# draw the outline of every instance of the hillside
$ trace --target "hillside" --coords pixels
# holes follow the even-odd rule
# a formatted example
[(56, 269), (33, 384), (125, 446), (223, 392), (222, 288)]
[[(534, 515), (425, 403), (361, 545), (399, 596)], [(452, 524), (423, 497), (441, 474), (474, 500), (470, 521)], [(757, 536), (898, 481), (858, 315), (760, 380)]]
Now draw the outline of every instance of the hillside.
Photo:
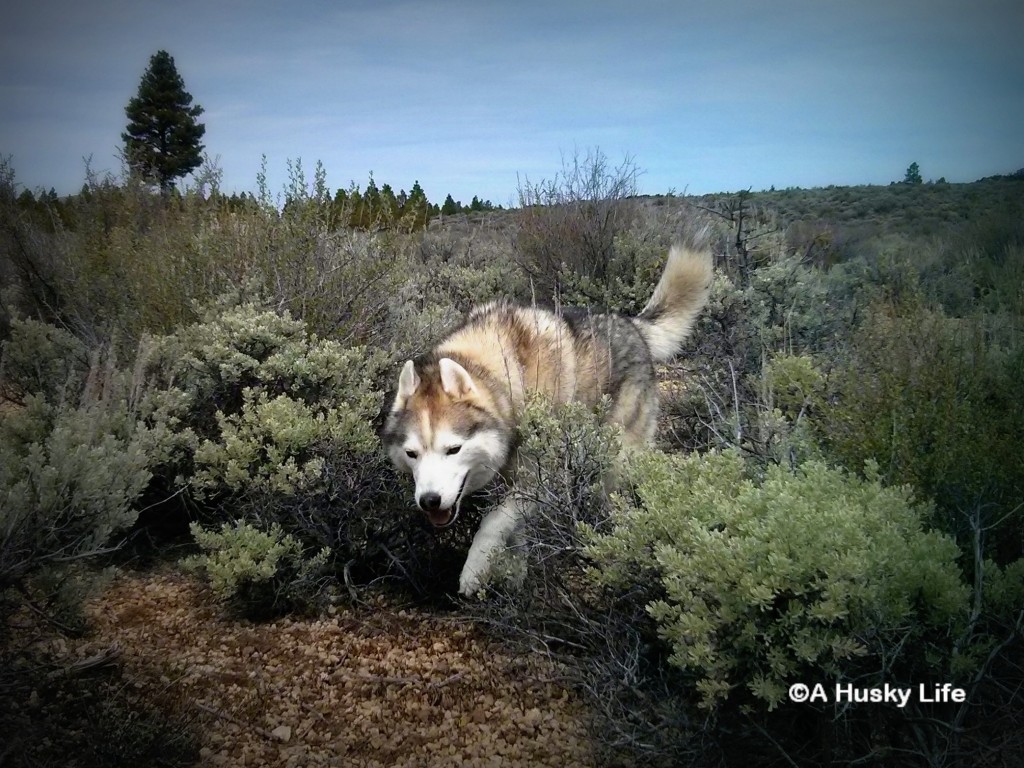
[[(946, 225), (979, 221), (988, 218), (1012, 218), (1021, 213), (1024, 202), (1024, 176), (1004, 176), (985, 179), (970, 183), (932, 183), (908, 185), (834, 187), (750, 192), (750, 203), (773, 211), (785, 225), (801, 222), (823, 221), (836, 225), (871, 226), (877, 231), (915, 235), (942, 234)], [(702, 205), (712, 204), (728, 195), (697, 196), (693, 201)]]

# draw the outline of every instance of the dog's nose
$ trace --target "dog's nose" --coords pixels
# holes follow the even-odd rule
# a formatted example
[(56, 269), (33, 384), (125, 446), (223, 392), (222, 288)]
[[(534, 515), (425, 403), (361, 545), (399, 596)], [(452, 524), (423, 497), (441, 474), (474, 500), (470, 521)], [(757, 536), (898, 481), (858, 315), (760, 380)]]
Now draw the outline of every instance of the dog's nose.
[(419, 498), (419, 505), (425, 512), (434, 512), (439, 510), (441, 505), (441, 498), (440, 494), (433, 492), (429, 492), (422, 494)]

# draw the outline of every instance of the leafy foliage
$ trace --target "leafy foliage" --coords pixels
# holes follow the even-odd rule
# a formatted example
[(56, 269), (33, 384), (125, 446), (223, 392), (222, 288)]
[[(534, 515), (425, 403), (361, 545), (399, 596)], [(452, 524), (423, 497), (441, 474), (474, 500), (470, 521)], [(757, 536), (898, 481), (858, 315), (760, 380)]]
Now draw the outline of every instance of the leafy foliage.
[(1024, 397), (1024, 353), (1012, 321), (991, 325), (983, 319), (953, 319), (913, 304), (897, 310), (877, 305), (854, 336), (849, 355), (831, 378), (829, 397), (834, 405), (820, 411), (817, 422), (823, 444), (848, 467), (874, 458), (887, 482), (912, 485), (937, 502), (942, 527), (967, 541), (969, 512), (983, 508), (986, 528), (992, 527), (991, 544), (1001, 549), (1001, 560), (1022, 555), (1019, 541), (999, 535), (1001, 531), (1019, 530), (1021, 518), (1020, 500), (1024, 484), (1024, 462), (1018, 449), (1024, 414), (1019, 405)]
[[(16, 323), (13, 338), (4, 344), (4, 359), (14, 363), (11, 388), (22, 393), (15, 407), (0, 420), (0, 586), (0, 600), (12, 589), (39, 599), (66, 625), (79, 625), (80, 600), (94, 580), (88, 567), (117, 546), (116, 536), (130, 529), (139, 515), (135, 503), (149, 485), (154, 434), (139, 423), (128, 395), (131, 379), (95, 358), (85, 380), (51, 365), (69, 346), (61, 333), (48, 333), (36, 322)], [(28, 344), (34, 345), (41, 367), (26, 371), (26, 353)], [(64, 375), (56, 381), (35, 378), (41, 370)], [(7, 388), (6, 370), (1, 386)], [(38, 386), (40, 391), (23, 393)]]
[[(619, 428), (605, 422), (610, 403), (604, 402), (595, 410), (574, 401), (556, 405), (536, 395), (528, 402), (520, 420), (519, 467), (513, 492), (527, 506), (528, 515), (518, 536), (519, 544), (510, 551), (510, 564), (519, 574), (511, 582), (517, 586), (508, 597), (535, 620), (542, 615), (559, 612), (559, 590), (580, 575), (582, 548), (576, 529), (578, 524), (586, 522), (593, 527), (602, 527), (608, 516), (606, 483), (614, 482), (609, 474), (620, 452)], [(526, 610), (524, 601), (529, 601), (532, 607)]]
[(0, 357), (0, 380), (3, 384), (3, 398), (14, 403), (24, 403), (30, 396), (38, 396), (51, 405), (63, 404), (78, 397), (83, 383), (88, 357), (85, 345), (68, 331), (28, 318), (13, 317), (11, 321), (10, 338), (3, 343), (3, 353)]
[(217, 302), (256, 303), (288, 309), (319, 333), (355, 342), (386, 341), (387, 297), (403, 276), (405, 248), (388, 240), (388, 234), (339, 230), (321, 166), (310, 189), (300, 164), (295, 163), (287, 195), (289, 200), (280, 211), (268, 189), (236, 205), (218, 192), (219, 170), (204, 166), (194, 186), (174, 195), (161, 195), (137, 180), (90, 174), (82, 192), (37, 216), (19, 209), (12, 197), (9, 206), (0, 194), (1, 237), (0, 276), (7, 278), (6, 299), (20, 313), (68, 330), (91, 346), (110, 340), (131, 344), (147, 333), (167, 333), (201, 319), (203, 309)]
[(154, 388), (146, 403), (151, 423), (167, 428), (167, 461), (212, 518), (242, 519), (270, 531), (276, 524), (307, 547), (330, 552), (332, 566), (361, 558), (373, 532), (390, 522), (385, 515), (376, 526), (369, 512), (391, 494), (391, 471), (383, 457), (373, 425), (384, 403), (379, 385), (387, 358), (382, 354), (309, 335), (301, 321), (247, 304), (210, 313), (205, 321), (153, 342), (146, 369)]
[(927, 510), (914, 504), (907, 490), (882, 488), (874, 471), (863, 481), (811, 461), (794, 473), (775, 465), (758, 484), (745, 478), (742, 459), (735, 453), (684, 457), (653, 454), (638, 459), (635, 466), (640, 506), (621, 504), (612, 533), (596, 536), (588, 552), (597, 564), (591, 575), (598, 584), (634, 589), (640, 575), (657, 585), (647, 608), (672, 651), (670, 663), (692, 673), (703, 706), (712, 708), (733, 695), (773, 709), (783, 701), (788, 685), (797, 680), (893, 680), (919, 667), (921, 654), (940, 649), (966, 615), (968, 591), (955, 564), (958, 552), (954, 540), (924, 528)]
[(284, 533), (279, 524), (272, 525), (269, 530), (263, 531), (242, 520), (233, 524), (225, 523), (217, 530), (208, 530), (197, 524), (192, 525), (192, 533), (203, 552), (182, 562), (187, 569), (205, 573), (215, 593), (241, 613), (254, 618), (262, 618), (309, 606), (327, 583), (330, 548), (324, 548), (308, 558), (301, 544), (294, 536)]

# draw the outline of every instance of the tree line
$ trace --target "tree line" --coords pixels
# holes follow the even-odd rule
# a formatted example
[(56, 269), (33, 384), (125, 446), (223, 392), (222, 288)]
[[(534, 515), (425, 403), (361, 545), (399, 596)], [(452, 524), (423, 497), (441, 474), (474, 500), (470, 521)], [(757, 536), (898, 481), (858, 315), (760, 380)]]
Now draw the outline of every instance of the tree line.
[[(324, 202), (327, 218), (335, 229), (345, 228), (369, 231), (392, 229), (416, 230), (425, 228), (433, 218), (463, 214), (501, 210), (501, 206), (475, 196), (468, 205), (455, 200), (450, 193), (440, 205), (429, 200), (417, 180), (408, 192), (403, 188), (397, 192), (387, 183), (378, 186), (371, 175), (365, 189), (354, 183), (347, 188), (338, 188), (332, 198)], [(59, 220), (62, 226), (74, 227), (75, 216), (72, 211), (79, 202), (86, 201), (94, 192), (87, 183), (78, 194), (61, 197), (52, 187), (48, 191), (24, 189), (17, 195), (16, 204), (22, 211), (38, 216), (39, 222)], [(242, 212), (261, 205), (256, 194), (249, 192), (227, 194), (214, 189), (207, 194), (208, 203), (231, 212)], [(299, 207), (318, 203), (309, 199), (299, 200), (286, 195), (283, 207), (285, 211), (293, 212)], [(173, 197), (179, 194), (173, 189), (167, 195)]]
[[(194, 102), (168, 51), (161, 50), (152, 56), (140, 82), (137, 94), (130, 99), (125, 109), (128, 125), (122, 135), (124, 145), (123, 154), (130, 173), (135, 177), (159, 187), (163, 194), (173, 194), (176, 180), (190, 174), (203, 164), (205, 125), (197, 120), (205, 109)], [(404, 228), (417, 229), (425, 227), (431, 218), (501, 208), (475, 196), (467, 206), (448, 195), (441, 205), (430, 202), (417, 180), (407, 193), (403, 188), (396, 193), (389, 183), (378, 186), (372, 174), (364, 190), (353, 182), (347, 189), (338, 189), (329, 204), (331, 220), (339, 226), (360, 229)], [(26, 207), (41, 205), (53, 207), (60, 203), (53, 189), (37, 197), (28, 189), (19, 196), (19, 203)], [(241, 209), (256, 202), (254, 196), (243, 193), (226, 196), (215, 190), (211, 196), (230, 209)], [(301, 202), (293, 195), (286, 193), (284, 207), (293, 207)], [(81, 194), (87, 194), (88, 188), (84, 187)]]

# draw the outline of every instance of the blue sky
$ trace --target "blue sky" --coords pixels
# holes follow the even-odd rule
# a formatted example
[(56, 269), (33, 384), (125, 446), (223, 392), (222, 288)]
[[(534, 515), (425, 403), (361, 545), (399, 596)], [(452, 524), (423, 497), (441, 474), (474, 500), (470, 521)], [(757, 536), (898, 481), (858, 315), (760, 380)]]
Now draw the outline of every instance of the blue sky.
[(272, 192), (287, 183), (287, 160), (301, 159), (309, 177), (317, 160), (323, 161), (331, 189), (374, 178), (402, 190), (418, 179), (431, 200), (483, 198), (505, 206), (514, 200), (517, 178), (548, 179), (559, 169), (562, 155), (597, 146), (614, 162), (629, 154), (641, 170), (642, 192), (702, 192), (891, 182), (916, 160), (924, 177), (964, 181), (1024, 167), (1024, 4), (1017, 0), (758, 0), (590, 2), (461, 0), (292, 2), (261, 0), (32, 0), (6, 8), (0, 32), (0, 155), (11, 156), (21, 185), (73, 193), (83, 184), (85, 156), (96, 171), (121, 171), (117, 155), (126, 121), (124, 110), (154, 52), (167, 49), (204, 115), (206, 149), (222, 169), (225, 191), (253, 191), (264, 153)]

